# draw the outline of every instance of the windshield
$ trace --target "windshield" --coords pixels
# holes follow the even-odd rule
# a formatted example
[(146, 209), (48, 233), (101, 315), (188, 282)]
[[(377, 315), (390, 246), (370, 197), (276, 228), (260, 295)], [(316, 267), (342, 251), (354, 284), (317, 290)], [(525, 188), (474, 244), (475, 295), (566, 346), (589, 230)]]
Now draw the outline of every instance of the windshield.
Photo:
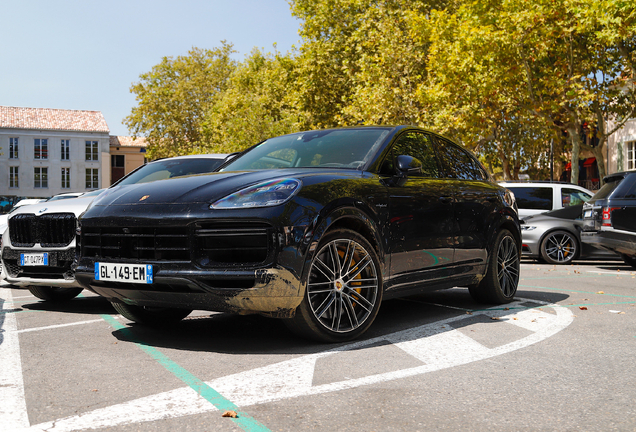
[(140, 168), (121, 180), (117, 185), (121, 185), (136, 184), (184, 176), (208, 173), (212, 172), (224, 162), (224, 159), (202, 158), (190, 158), (186, 159), (168, 159), (150, 163)]
[(267, 169), (280, 169), (294, 167), (314, 168), (319, 167), (331, 167), (353, 169), (359, 169), (371, 160), (390, 131), (382, 128), (367, 128), (363, 129), (346, 129), (302, 132), (274, 138), (267, 140), (233, 161), (220, 171), (233, 171)]

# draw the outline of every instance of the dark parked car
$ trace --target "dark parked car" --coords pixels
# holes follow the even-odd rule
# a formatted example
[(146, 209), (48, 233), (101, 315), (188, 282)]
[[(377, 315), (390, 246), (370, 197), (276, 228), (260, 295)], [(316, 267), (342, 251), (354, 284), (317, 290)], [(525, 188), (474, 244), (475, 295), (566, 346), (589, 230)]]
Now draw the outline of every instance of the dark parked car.
[(383, 299), (456, 286), (468, 287), (475, 299), (496, 304), (513, 300), (519, 279), (520, 230), (512, 194), (493, 182), (481, 164), (467, 151), (439, 135), (412, 127), (393, 127), (365, 127), (302, 132), (269, 139), (244, 152), (215, 173), (129, 186), (99, 197), (81, 219), (81, 254), (76, 278), (86, 287), (109, 300), (123, 316), (139, 323), (162, 324), (184, 318), (193, 309), (249, 313), (282, 318), (295, 333), (323, 341), (345, 341), (361, 335), (372, 323)]
[(553, 264), (569, 264), (575, 259), (618, 259), (617, 254), (581, 242), (581, 232), (583, 227), (582, 210), (583, 204), (579, 204), (521, 219), (522, 243), (522, 256), (538, 259)]
[(626, 263), (636, 268), (636, 171), (629, 171), (612, 174), (604, 178), (604, 186), (583, 206), (583, 213), (585, 224), (584, 232), (580, 235), (583, 242), (618, 253)]

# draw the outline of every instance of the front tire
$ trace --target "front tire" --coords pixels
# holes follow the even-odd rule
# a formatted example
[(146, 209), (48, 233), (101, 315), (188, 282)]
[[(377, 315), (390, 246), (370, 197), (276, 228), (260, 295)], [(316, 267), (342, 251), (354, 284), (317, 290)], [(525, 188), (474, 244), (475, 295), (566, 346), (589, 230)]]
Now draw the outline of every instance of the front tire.
[(554, 231), (548, 234), (541, 243), (540, 252), (544, 261), (551, 264), (568, 264), (578, 257), (580, 248), (579, 243), (574, 235), (566, 231), (560, 230), (558, 231)]
[(190, 309), (170, 308), (147, 307), (114, 302), (110, 302), (116, 311), (129, 320), (137, 323), (156, 327), (165, 326), (180, 321), (192, 312)]
[(28, 289), (34, 296), (42, 300), (54, 302), (63, 301), (69, 300), (74, 298), (82, 292), (83, 288), (67, 288), (47, 286), (29, 286)]
[(472, 297), (476, 300), (483, 303), (502, 304), (511, 302), (514, 298), (518, 287), (520, 263), (518, 242), (509, 230), (503, 229), (497, 234), (488, 263), (486, 276), (482, 279), (480, 283), (469, 287), (469, 291)]
[(369, 242), (356, 232), (346, 229), (339, 229), (326, 234), (320, 243), (308, 269), (304, 299), (297, 309), (294, 317), (285, 321), (290, 330), (301, 336), (324, 342), (342, 342), (357, 338), (369, 328), (377, 315), (382, 298), (382, 281), (379, 260), (376, 252)]
[(626, 264), (632, 266), (630, 267), (636, 268), (636, 257), (632, 257), (623, 254), (621, 256), (623, 260)]

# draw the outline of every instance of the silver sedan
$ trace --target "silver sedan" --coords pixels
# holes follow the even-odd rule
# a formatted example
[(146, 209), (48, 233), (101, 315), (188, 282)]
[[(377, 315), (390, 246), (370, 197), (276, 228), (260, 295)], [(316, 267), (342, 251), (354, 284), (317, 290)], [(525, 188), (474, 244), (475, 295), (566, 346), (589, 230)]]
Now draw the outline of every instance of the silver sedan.
[(553, 264), (567, 264), (576, 259), (619, 259), (618, 255), (580, 242), (580, 234), (583, 223), (581, 218), (582, 210), (582, 205), (576, 205), (528, 217), (521, 221), (522, 243), (522, 255), (528, 257), (541, 260)]

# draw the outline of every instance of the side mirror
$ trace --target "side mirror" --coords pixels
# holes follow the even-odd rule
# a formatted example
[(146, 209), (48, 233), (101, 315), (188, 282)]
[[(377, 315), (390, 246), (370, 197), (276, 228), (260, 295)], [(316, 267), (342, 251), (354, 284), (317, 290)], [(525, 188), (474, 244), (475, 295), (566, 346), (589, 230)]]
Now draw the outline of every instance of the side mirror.
[(403, 178), (413, 175), (421, 175), (422, 171), (422, 162), (416, 158), (409, 156), (405, 155), (401, 155), (397, 157), (397, 176)]

